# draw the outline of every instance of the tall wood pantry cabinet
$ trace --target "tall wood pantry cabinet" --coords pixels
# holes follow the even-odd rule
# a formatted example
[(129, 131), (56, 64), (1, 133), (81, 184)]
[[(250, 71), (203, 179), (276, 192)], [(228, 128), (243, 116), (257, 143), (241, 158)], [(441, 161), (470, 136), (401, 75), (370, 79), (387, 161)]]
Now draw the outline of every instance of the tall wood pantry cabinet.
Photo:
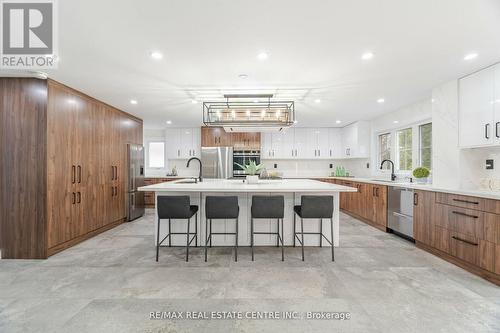
[(3, 160), (0, 172), (1, 180), (0, 215), (0, 247), (3, 258), (45, 258), (121, 223), (126, 219), (127, 143), (142, 144), (142, 120), (52, 80), (43, 80), (32, 78), (1, 78), (0, 104), (1, 108), (1, 155)]

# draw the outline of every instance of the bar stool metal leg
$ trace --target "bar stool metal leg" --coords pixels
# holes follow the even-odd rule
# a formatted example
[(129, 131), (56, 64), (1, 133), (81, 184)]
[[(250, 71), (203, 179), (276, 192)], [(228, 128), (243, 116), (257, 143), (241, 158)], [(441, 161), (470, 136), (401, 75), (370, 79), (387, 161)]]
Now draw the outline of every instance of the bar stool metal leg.
[(236, 223), (235, 240), (235, 262), (237, 262), (237, 258), (238, 242), (238, 228), (239, 220), (240, 219), (236, 218)]
[(212, 245), (212, 236), (211, 238), (212, 232), (212, 219), (210, 219), (210, 233), (209, 246), (211, 249)]
[[(169, 229), (168, 231), (170, 235), (171, 233), (171, 219), (169, 219)], [(171, 236), (169, 236), (169, 247), (171, 247)]]
[(205, 242), (204, 246), (205, 250), (205, 262), (207, 262), (207, 247), (209, 234), (208, 233), (208, 219), (205, 219)]
[(252, 217), (251, 219), (251, 253), (252, 261), (254, 261), (254, 221)]
[(333, 236), (334, 238), (333, 225), (333, 220), (334, 219), (330, 218), (331, 226), (331, 235), (332, 251), (332, 261), (334, 261), (334, 240)]
[(197, 220), (197, 214), (195, 214), (195, 247), (199, 246), (198, 245), (198, 232), (197, 223), (198, 225)]
[(190, 219), (188, 219), (187, 228), (187, 236), (186, 234), (187, 239), (186, 244), (186, 262), (188, 262), (189, 254), (189, 246), (190, 230)]
[(294, 212), (293, 227), (293, 247), (296, 247), (296, 215)]
[(303, 218), (300, 218), (301, 226), (301, 239), (302, 245), (301, 243), (302, 247), (302, 261), (304, 261), (304, 233), (303, 222)]
[(282, 261), (284, 261), (284, 232), (283, 223), (283, 219), (281, 219), (281, 241), (282, 257)]
[(320, 247), (322, 247), (323, 231), (322, 233), (323, 228), (322, 227), (323, 225), (322, 218), (318, 219), (320, 220)]
[(280, 219), (278, 219), (276, 220), (277, 224), (277, 232), (276, 243), (276, 247), (279, 247), (279, 242), (280, 226)]
[(159, 251), (160, 243), (159, 245), (160, 231), (160, 219), (158, 219), (157, 234), (157, 238), (156, 255), (156, 262), (158, 262), (159, 256)]

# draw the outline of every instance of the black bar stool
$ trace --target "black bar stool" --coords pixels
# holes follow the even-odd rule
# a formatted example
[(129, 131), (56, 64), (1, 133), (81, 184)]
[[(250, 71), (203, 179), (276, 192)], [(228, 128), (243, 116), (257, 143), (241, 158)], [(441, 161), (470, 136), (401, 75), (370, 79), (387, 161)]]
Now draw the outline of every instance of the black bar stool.
[[(302, 247), (302, 261), (304, 261), (304, 234), (309, 234), (320, 235), (320, 247), (322, 247), (322, 239), (324, 238), (331, 245), (332, 253), (332, 261), (334, 261), (333, 229), (333, 196), (325, 196), (305, 195), (301, 197), (301, 206), (294, 206), (294, 240), (293, 245), (296, 246), (295, 240), (297, 239), (300, 243)], [(304, 232), (303, 221), (304, 218), (320, 219), (320, 232)], [(331, 225), (331, 241), (325, 236), (323, 234), (322, 222), (324, 218), (326, 219), (330, 219)], [(300, 216), (301, 224), (301, 232), (296, 232), (296, 215)], [(297, 237), (301, 234), (301, 238)]]
[[(193, 240), (195, 240), (195, 247), (197, 244), (197, 218), (198, 206), (190, 205), (190, 196), (157, 196), (157, 203), (158, 222), (157, 233), (156, 260), (158, 262), (159, 252), (159, 248), (166, 238), (169, 238), (169, 248), (171, 245), (171, 235), (186, 235), (186, 262), (189, 258), (189, 247)], [(171, 232), (171, 219), (187, 219), (187, 233), (177, 232)], [(159, 242), (160, 232), (160, 219), (169, 219), (169, 233)], [(194, 214), (195, 218), (195, 233), (190, 233), (190, 221)], [(191, 239), (190, 238), (191, 235), (195, 235)]]
[[(252, 261), (254, 261), (254, 235), (257, 234), (277, 235), (277, 241), (276, 245), (278, 248), (281, 242), (282, 256), (282, 261), (284, 261), (284, 257), (283, 230), (284, 206), (284, 196), (252, 196), (251, 217), (251, 245)], [(277, 219), (277, 232), (254, 232), (254, 219), (263, 219), (261, 218), (270, 219)], [(280, 222), (281, 224), (281, 234), (280, 231)]]
[[(212, 245), (212, 235), (235, 235), (235, 261), (237, 261), (238, 235), (238, 217), (239, 215), (238, 196), (207, 196), (205, 200), (205, 212), (206, 216), (205, 223), (205, 263), (207, 260), (207, 246), (210, 241), (210, 248)], [(231, 233), (224, 232), (212, 232), (212, 219), (235, 219), (235, 232)], [(210, 225), (210, 229), (208, 232), (208, 223)]]

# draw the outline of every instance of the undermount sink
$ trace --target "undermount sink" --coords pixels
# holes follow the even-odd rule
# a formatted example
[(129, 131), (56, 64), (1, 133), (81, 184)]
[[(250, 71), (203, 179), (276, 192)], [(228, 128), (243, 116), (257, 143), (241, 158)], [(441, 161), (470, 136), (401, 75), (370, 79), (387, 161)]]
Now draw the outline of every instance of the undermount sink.
[(397, 183), (396, 181), (381, 179), (371, 179), (371, 181), (383, 182), (392, 183)]
[(184, 179), (176, 182), (176, 184), (194, 184), (198, 182), (198, 180), (194, 178), (190, 178), (188, 179)]

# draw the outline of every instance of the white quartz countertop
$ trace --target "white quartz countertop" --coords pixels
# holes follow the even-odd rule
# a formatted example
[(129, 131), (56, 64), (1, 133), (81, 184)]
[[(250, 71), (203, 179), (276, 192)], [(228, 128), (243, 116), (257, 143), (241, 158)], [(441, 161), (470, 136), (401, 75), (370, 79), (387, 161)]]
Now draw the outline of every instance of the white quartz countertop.
[(138, 191), (170, 192), (168, 191), (179, 192), (249, 192), (253, 193), (264, 192), (323, 192), (327, 193), (336, 192), (357, 192), (356, 188), (334, 184), (327, 183), (308, 179), (293, 179), (271, 180), (260, 180), (258, 184), (249, 184), (240, 180), (212, 179), (204, 179), (203, 182), (193, 183), (186, 183), (182, 180), (167, 182), (140, 187)]
[(364, 178), (346, 177), (323, 177), (323, 179), (340, 179), (348, 181), (359, 182), (390, 186), (414, 189), (447, 193), (461, 195), (479, 197), (483, 198), (500, 200), (500, 192), (489, 191), (483, 190), (473, 190), (453, 188), (436, 187), (431, 184), (424, 184), (404, 182), (395, 182), (380, 180)]

